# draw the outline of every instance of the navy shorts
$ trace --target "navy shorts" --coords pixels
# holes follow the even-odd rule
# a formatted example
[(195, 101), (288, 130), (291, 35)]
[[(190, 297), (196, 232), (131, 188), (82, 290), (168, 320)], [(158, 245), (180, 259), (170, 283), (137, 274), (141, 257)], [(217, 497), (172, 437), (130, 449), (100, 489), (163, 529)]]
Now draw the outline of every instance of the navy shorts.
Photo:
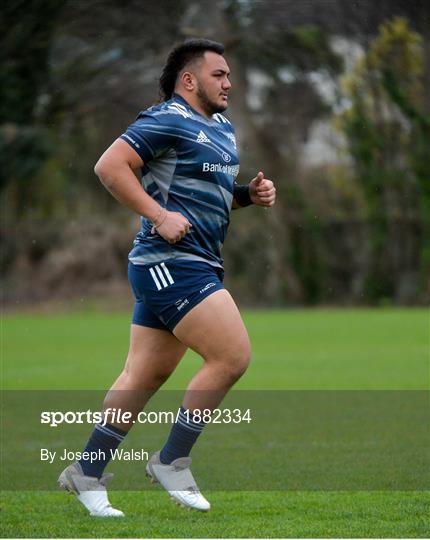
[(168, 260), (163, 262), (151, 265), (136, 265), (130, 262), (128, 268), (128, 278), (136, 300), (132, 322), (138, 325), (154, 328), (165, 329), (172, 331), (176, 325), (188, 312), (205, 298), (217, 290), (224, 289), (223, 282), (223, 269), (214, 267), (207, 263), (194, 261)]

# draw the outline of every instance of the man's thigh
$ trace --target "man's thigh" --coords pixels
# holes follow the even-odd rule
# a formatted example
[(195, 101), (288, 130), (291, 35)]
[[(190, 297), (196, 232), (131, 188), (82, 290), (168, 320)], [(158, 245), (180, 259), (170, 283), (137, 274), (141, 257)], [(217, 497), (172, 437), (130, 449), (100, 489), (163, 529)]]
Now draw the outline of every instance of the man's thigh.
[(159, 377), (168, 376), (174, 370), (186, 351), (187, 346), (180, 342), (170, 331), (132, 324), (130, 336), (130, 346), (125, 368), (124, 370), (138, 382), (143, 381), (144, 382)]
[(228, 291), (223, 289), (215, 292), (206, 298), (185, 315), (175, 327), (172, 333), (185, 345), (191, 348), (207, 360), (227, 359), (237, 355), (249, 357), (250, 351), (249, 337), (236, 304)]

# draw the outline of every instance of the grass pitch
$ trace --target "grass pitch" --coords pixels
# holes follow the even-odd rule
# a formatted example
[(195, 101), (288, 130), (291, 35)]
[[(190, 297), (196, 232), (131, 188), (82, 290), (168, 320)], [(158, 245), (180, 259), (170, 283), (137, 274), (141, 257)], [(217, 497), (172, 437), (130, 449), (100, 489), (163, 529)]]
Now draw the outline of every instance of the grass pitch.
[[(218, 492), (206, 493), (213, 506), (208, 515), (185, 511), (173, 505), (165, 492), (156, 487), (142, 492), (111, 492), (111, 501), (126, 512), (126, 518), (121, 520), (101, 520), (88, 517), (84, 508), (65, 493), (53, 491), (2, 492), (2, 537), (345, 537), (428, 537), (430, 529), (428, 513), (430, 492), (364, 492), (288, 491)], [(429, 389), (429, 319), (427, 309), (398, 309), (364, 310), (245, 311), (244, 317), (253, 345), (253, 360), (249, 370), (237, 387), (242, 389), (371, 390)], [(106, 389), (120, 371), (126, 354), (129, 329), (129, 315), (88, 311), (57, 316), (8, 315), (3, 320), (2, 387), (11, 390), (48, 389)], [(167, 384), (169, 389), (182, 389), (202, 361), (190, 352)], [(141, 475), (141, 465), (130, 463)], [(268, 457), (262, 456), (262, 473)], [(3, 433), (3, 437), (13, 437), (13, 433)]]

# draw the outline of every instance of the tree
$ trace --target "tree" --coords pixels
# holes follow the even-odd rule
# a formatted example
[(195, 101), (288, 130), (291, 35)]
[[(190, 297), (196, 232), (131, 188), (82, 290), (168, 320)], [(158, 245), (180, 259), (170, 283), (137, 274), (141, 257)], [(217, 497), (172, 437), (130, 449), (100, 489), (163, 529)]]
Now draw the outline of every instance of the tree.
[[(357, 177), (366, 196), (371, 241), (366, 294), (371, 301), (386, 297), (405, 302), (417, 300), (425, 285), (423, 279), (428, 274), (430, 255), (430, 161), (427, 156), (430, 145), (430, 118), (425, 112), (425, 92), (424, 77), (425, 73), (424, 50), (421, 36), (410, 29), (407, 21), (401, 18), (395, 18), (381, 25), (379, 34), (371, 44), (367, 53), (344, 83), (345, 97), (351, 104), (340, 116), (340, 125), (347, 138)], [(421, 277), (416, 274), (416, 268), (421, 268)]]

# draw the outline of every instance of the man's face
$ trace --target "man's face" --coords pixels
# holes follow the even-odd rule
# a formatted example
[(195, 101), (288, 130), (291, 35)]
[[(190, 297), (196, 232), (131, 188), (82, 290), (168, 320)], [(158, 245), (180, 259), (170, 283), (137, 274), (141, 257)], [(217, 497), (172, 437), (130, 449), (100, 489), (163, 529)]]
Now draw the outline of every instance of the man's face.
[(194, 71), (194, 75), (197, 81), (197, 85), (196, 94), (203, 109), (210, 115), (224, 111), (228, 105), (228, 94), (231, 84), (228, 78), (230, 73), (229, 68), (223, 56), (211, 51), (206, 51), (203, 58), (196, 63), (196, 67)]

